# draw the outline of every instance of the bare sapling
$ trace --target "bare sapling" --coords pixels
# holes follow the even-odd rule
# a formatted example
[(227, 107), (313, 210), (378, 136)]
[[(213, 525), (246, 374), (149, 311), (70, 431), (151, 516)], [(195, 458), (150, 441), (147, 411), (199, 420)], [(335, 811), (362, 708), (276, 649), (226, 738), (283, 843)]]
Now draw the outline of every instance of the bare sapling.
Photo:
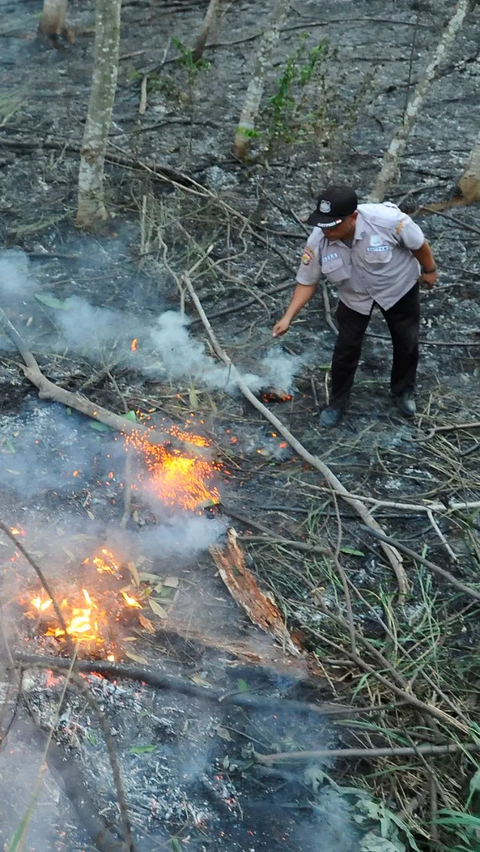
[(211, 32), (215, 30), (218, 23), (220, 8), (222, 0), (210, 0), (203, 22), (202, 27), (194, 46), (192, 53), (192, 61), (195, 62), (202, 58), (207, 40)]
[(97, 0), (94, 61), (90, 99), (81, 151), (78, 188), (77, 226), (94, 230), (108, 218), (104, 194), (104, 162), (117, 84), (121, 9), (121, 0)]
[(285, 20), (290, 6), (290, 0), (277, 0), (272, 14), (263, 33), (255, 60), (252, 75), (247, 90), (240, 118), (236, 130), (233, 152), (236, 157), (243, 159), (248, 155), (251, 139), (255, 134), (255, 123), (259, 110), (264, 90), (266, 76), (271, 64), (271, 59), (274, 48), (279, 38), (281, 27)]
[(458, 186), (461, 196), (457, 203), (468, 205), (480, 201), (480, 133), (476, 139), (472, 150), (466, 163), (463, 174), (459, 181)]
[(446, 26), (425, 70), (416, 86), (413, 94), (407, 105), (404, 115), (384, 155), (380, 171), (375, 181), (369, 200), (373, 202), (382, 202), (398, 175), (400, 161), (405, 149), (408, 139), (434, 80), (439, 64), (443, 62), (450, 52), (457, 36), (460, 31), (471, 5), (471, 0), (459, 0), (455, 8), (455, 12)]

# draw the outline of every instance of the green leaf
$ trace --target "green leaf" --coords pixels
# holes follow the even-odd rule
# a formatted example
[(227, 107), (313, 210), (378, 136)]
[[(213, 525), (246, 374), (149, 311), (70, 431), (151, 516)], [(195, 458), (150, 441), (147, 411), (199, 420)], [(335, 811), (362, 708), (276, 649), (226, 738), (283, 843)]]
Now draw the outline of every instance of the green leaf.
[(365, 553), (356, 549), (346, 546), (339, 548), (342, 553), (356, 556), (363, 557), (365, 556)]
[(250, 690), (250, 688), (247, 682), (243, 679), (238, 679), (237, 682), (237, 689), (241, 692), (246, 692)]
[(35, 298), (40, 302), (48, 307), (55, 309), (66, 310), (70, 310), (70, 308), (65, 301), (60, 300), (50, 292), (44, 293), (36, 293)]
[(151, 753), (156, 749), (155, 745), (145, 745), (141, 746), (134, 746), (127, 750), (129, 754), (138, 754)]
[(172, 852), (183, 852), (183, 847), (179, 839), (175, 837), (171, 837), (171, 842)]
[(125, 419), (133, 422), (137, 422), (137, 417), (135, 411), (132, 410), (127, 413), (124, 416)]
[(470, 792), (472, 792), (480, 790), (480, 769), (477, 769), (475, 773), (471, 778), (469, 786)]
[(89, 426), (90, 424), (90, 428), (94, 429), (97, 431), (102, 432), (111, 431), (109, 426), (105, 424), (98, 421), (92, 420), (91, 420)]
[(370, 832), (361, 840), (360, 847), (361, 852), (405, 852), (406, 848), (404, 844), (399, 840), (397, 839), (393, 842), (385, 838), (380, 837), (372, 832)]

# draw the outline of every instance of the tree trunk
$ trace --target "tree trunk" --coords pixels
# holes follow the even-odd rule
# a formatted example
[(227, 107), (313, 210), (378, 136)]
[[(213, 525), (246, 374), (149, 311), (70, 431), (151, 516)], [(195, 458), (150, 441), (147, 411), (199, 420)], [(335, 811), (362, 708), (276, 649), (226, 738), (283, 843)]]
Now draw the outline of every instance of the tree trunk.
[(384, 156), (381, 169), (375, 181), (369, 200), (373, 202), (381, 202), (396, 178), (398, 173), (400, 160), (412, 129), (428, 92), (434, 80), (438, 67), (448, 54), (470, 8), (470, 0), (458, 0), (456, 10), (444, 31), (439, 43), (406, 108), (404, 116)]
[(255, 61), (253, 72), (247, 91), (240, 119), (236, 131), (233, 150), (234, 155), (242, 159), (249, 153), (250, 139), (255, 127), (255, 122), (263, 94), (266, 74), (269, 68), (272, 54), (280, 33), (280, 29), (288, 13), (290, 0), (277, 0), (274, 10), (264, 32)]
[(60, 37), (70, 42), (74, 40), (72, 31), (68, 28), (67, 21), (67, 10), (68, 0), (44, 0), (43, 8), (38, 29), (38, 34), (52, 43), (57, 46)]
[(97, 0), (94, 65), (89, 105), (81, 151), (78, 192), (77, 226), (94, 229), (108, 217), (104, 199), (104, 160), (115, 95), (118, 70), (121, 0)]
[(462, 197), (460, 203), (465, 204), (475, 203), (480, 201), (480, 133), (476, 139), (474, 146), (467, 161), (464, 172), (458, 184)]
[(195, 62), (202, 58), (207, 39), (210, 33), (215, 27), (218, 21), (219, 11), (222, 0), (210, 0), (209, 4), (202, 26), (202, 28), (194, 46), (192, 53), (192, 60)]

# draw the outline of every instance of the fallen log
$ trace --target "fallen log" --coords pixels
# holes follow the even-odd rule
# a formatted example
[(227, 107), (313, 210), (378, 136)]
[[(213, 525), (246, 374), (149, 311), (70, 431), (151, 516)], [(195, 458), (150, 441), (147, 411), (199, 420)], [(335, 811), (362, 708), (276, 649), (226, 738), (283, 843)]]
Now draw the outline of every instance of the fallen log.
[(236, 531), (231, 527), (227, 532), (227, 543), (225, 548), (214, 546), (210, 547), (210, 552), (224, 582), (233, 598), (246, 613), (252, 622), (279, 642), (284, 650), (295, 656), (300, 656), (301, 651), (289, 632), (281, 613), (273, 598), (261, 591), (254, 577), (246, 566), (245, 555), (238, 543)]
[(84, 396), (64, 389), (52, 382), (44, 376), (34, 356), (28, 349), (23, 339), (15, 327), (0, 307), (0, 319), (10, 340), (14, 343), (25, 363), (22, 369), (26, 377), (39, 390), (39, 398), (53, 401), (73, 409), (126, 435), (132, 435), (139, 436), (152, 445), (167, 444), (175, 448), (185, 450), (192, 454), (198, 455), (199, 449), (193, 444), (185, 440), (181, 440), (166, 432), (160, 432), (137, 423), (97, 405)]

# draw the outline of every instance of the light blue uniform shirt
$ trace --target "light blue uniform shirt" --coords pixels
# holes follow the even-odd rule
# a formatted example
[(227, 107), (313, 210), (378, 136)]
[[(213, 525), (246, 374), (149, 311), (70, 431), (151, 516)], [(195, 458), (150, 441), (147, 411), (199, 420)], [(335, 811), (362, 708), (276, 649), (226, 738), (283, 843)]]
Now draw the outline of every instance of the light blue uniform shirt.
[(318, 284), (322, 275), (337, 287), (340, 300), (355, 311), (369, 315), (374, 301), (387, 311), (415, 285), (420, 273), (420, 265), (410, 251), (420, 249), (426, 239), (420, 227), (394, 204), (387, 202), (380, 204), (359, 204), (355, 232), (351, 247), (338, 240), (327, 240), (320, 226), (314, 228), (306, 244), (297, 276), (297, 283), (307, 285)]

